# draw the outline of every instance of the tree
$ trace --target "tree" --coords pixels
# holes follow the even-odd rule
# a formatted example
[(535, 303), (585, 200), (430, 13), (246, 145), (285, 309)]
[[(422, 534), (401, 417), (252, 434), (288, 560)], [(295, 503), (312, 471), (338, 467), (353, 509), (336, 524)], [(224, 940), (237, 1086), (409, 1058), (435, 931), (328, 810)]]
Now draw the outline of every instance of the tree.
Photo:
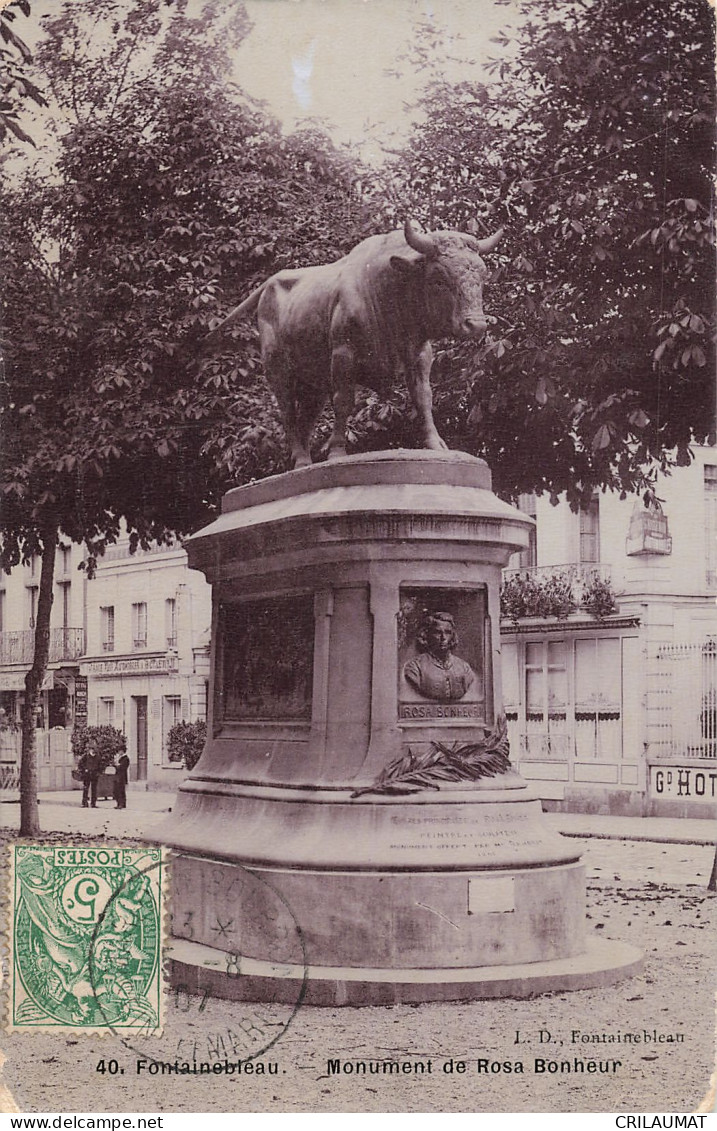
[(515, 40), (501, 39), (509, 54), (493, 66), (493, 85), (434, 83), (422, 105), (426, 115), (394, 169), (412, 209), (428, 226), (465, 226), (472, 217), (481, 234), (503, 223), (507, 233), (486, 294), (486, 309), (498, 319), (485, 344), (456, 344), (440, 351), (436, 366), (436, 418), (450, 445), (484, 455), (493, 468), (498, 489), (510, 496), (526, 490), (565, 492), (575, 506), (598, 486), (628, 490), (651, 487), (650, 469), (689, 461), (689, 445), (714, 435), (714, 223), (712, 203), (714, 156), (714, 14), (704, 0), (569, 0), (539, 0), (523, 7), (525, 20)]
[(126, 736), (115, 727), (104, 725), (100, 726), (83, 727), (75, 729), (72, 735), (72, 749), (74, 757), (79, 760), (91, 747), (98, 755), (100, 764), (100, 772), (104, 772), (118, 757), (126, 752), (127, 744)]
[[(42, 557), (33, 664), (26, 677), (21, 778), (21, 826), (24, 836), (37, 832), (34, 712), (47, 663), (55, 549), (60, 536), (88, 546), (88, 568), (126, 525), (132, 549), (186, 533), (203, 523), (229, 484), (280, 468), (286, 457), (274, 405), (260, 379), (252, 330), (240, 326), (226, 356), (200, 358), (195, 347), (221, 313), (265, 275), (285, 263), (315, 261), (341, 253), (367, 222), (367, 210), (353, 188), (353, 166), (314, 131), (285, 140), (276, 124), (227, 84), (221, 51), (211, 72), (209, 50), (198, 54), (187, 29), (174, 20), (162, 73), (120, 75), (116, 98), (95, 90), (85, 67), (80, 76), (67, 69), (67, 53), (39, 52), (56, 98), (70, 90), (74, 122), (58, 141), (55, 168), (36, 171), (3, 192), (3, 214), (14, 218), (0, 233), (6, 267), (5, 315), (8, 367), (3, 406), (3, 567), (8, 569), (35, 553)], [(92, 16), (92, 5), (69, 4), (52, 42), (81, 40), (83, 20)], [(126, 44), (127, 66), (141, 51), (138, 41)], [(98, 0), (97, 11), (103, 19), (108, 6)]]
[(190, 772), (199, 760), (206, 742), (207, 732), (206, 720), (197, 719), (193, 722), (180, 721), (171, 727), (167, 736), (167, 747), (169, 762), (182, 762)]
[(30, 17), (30, 5), (28, 0), (14, 0), (0, 9), (0, 142), (5, 143), (10, 135), (20, 141), (34, 144), (33, 139), (20, 125), (20, 114), (27, 100), (46, 107), (47, 103), (38, 86), (29, 77), (28, 68), (32, 61), (32, 54), (27, 45), (14, 28), (15, 21), (19, 13)]

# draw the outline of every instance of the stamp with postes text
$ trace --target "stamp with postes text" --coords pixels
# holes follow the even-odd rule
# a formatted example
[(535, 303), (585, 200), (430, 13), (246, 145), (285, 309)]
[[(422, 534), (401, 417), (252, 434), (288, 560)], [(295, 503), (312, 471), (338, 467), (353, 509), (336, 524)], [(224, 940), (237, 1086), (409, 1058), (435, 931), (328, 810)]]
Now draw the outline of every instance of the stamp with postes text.
[(51, 1031), (63, 1028), (85, 1033), (125, 1030), (157, 1035), (162, 1031), (163, 976), (162, 951), (167, 880), (164, 850), (158, 847), (98, 845), (51, 845), (19, 843), (10, 846), (10, 971), (6, 1022), (8, 1029)]

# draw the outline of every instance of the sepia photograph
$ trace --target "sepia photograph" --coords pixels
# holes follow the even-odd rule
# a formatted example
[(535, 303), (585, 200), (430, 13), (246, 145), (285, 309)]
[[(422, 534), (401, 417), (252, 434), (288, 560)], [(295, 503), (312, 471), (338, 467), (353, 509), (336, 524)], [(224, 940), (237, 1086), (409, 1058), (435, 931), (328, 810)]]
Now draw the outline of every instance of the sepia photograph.
[(709, 0), (11, 0), (0, 4), (0, 820), (1, 892), (0, 1113), (130, 1117), (122, 1126), (163, 1128), (179, 1115), (666, 1113), (699, 1130), (715, 1105), (715, 933), (717, 878), (717, 372), (715, 362), (715, 11)]

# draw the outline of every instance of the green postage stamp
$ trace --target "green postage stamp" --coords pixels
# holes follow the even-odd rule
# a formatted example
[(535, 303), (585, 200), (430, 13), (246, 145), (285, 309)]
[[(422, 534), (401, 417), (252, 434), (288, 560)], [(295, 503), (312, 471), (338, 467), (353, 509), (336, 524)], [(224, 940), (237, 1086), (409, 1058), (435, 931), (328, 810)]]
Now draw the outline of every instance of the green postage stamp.
[(164, 850), (158, 847), (83, 846), (17, 843), (10, 846), (10, 960), (7, 1019), (7, 1029), (55, 1031), (60, 1028), (95, 1034), (107, 1031), (141, 1031), (147, 1035), (160, 1035), (162, 1024), (163, 981), (162, 950), (167, 879)]

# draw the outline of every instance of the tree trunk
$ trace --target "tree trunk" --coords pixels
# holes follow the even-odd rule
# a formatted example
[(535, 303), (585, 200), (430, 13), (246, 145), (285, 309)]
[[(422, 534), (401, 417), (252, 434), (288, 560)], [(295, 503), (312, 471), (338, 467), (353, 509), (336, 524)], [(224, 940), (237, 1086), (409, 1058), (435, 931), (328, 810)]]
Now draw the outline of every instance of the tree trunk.
[(707, 890), (712, 891), (717, 891), (717, 845), (716, 847), (711, 872), (707, 886)]
[(22, 715), (22, 746), (20, 780), (20, 836), (35, 837), (40, 831), (38, 801), (38, 780), (36, 738), (36, 715), (39, 705), (42, 686), (48, 666), (50, 646), (50, 622), (54, 591), (54, 573), (58, 532), (55, 524), (47, 524), (44, 529), (42, 540), (42, 561), (35, 626), (33, 663), (25, 678), (25, 699)]

